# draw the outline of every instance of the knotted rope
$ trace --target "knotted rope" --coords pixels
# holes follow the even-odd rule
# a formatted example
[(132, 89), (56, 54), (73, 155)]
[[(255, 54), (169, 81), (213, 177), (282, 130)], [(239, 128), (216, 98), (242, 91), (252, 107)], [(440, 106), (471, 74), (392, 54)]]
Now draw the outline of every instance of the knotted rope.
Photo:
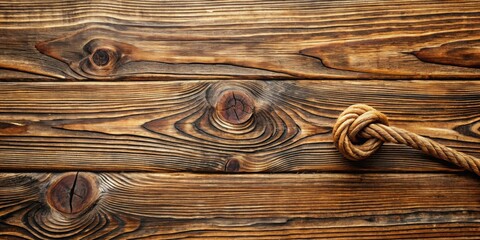
[(429, 139), (399, 128), (389, 126), (387, 117), (382, 113), (367, 105), (361, 104), (357, 104), (349, 107), (339, 116), (333, 130), (333, 138), (336, 148), (348, 159), (357, 161), (367, 158), (381, 147), (384, 142), (400, 144), (404, 144), (440, 159), (448, 161), (475, 173), (480, 176), (480, 159), (457, 151)]

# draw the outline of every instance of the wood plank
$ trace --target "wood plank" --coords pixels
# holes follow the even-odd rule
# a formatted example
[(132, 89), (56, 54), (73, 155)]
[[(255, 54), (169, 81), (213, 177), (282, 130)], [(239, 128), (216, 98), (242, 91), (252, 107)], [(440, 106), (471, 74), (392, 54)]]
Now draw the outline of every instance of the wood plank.
[[(319, 238), (344, 239), (419, 239), (432, 238), (465, 239), (478, 237), (480, 212), (479, 204), (480, 192), (478, 177), (471, 175), (443, 174), (249, 174), (242, 175), (135, 173), (94, 174), (81, 172), (77, 174), (73, 172), (62, 174), (36, 173), (0, 173), (0, 235), (3, 239), (7, 237), (46, 239), (61, 238), (76, 239), (81, 237), (91, 239), (95, 238), (138, 239), (143, 237), (152, 239), (203, 238), (231, 239), (235, 237), (253, 239), (315, 239)], [(82, 206), (81, 211), (75, 214), (59, 211), (55, 207), (56, 201), (62, 201), (57, 192), (51, 190), (60, 186), (66, 192), (63, 196), (68, 203), (70, 193), (75, 194), (73, 199), (90, 194), (94, 201)], [(76, 184), (63, 184), (65, 179), (76, 175)]]
[(480, 81), (192, 81), (147, 82), (78, 82), (2, 83), (0, 101), (0, 168), (6, 171), (62, 171), (66, 170), (105, 171), (187, 171), (210, 172), (282, 172), (317, 171), (459, 171), (451, 165), (428, 157), (415, 150), (402, 146), (386, 145), (369, 160), (353, 163), (343, 159), (332, 144), (331, 129), (338, 115), (348, 106), (358, 103), (366, 103), (385, 113), (390, 119), (391, 124), (437, 140), (442, 143), (469, 154), (480, 157)]
[(332, 1), (328, 0), (264, 1), (241, 0), (215, 1), (148, 1), (144, 2), (97, 0), (87, 2), (56, 0), (17, 0), (0, 2), (0, 78), (4, 80), (105, 79), (229, 79), (234, 78), (269, 79), (357, 78), (398, 78), (407, 79), (440, 78), (480, 78), (480, 37), (480, 10), (477, 0), (442, 1), (428, 0), (394, 0), (390, 1), (374, 0), (358, 1), (352, 0)]

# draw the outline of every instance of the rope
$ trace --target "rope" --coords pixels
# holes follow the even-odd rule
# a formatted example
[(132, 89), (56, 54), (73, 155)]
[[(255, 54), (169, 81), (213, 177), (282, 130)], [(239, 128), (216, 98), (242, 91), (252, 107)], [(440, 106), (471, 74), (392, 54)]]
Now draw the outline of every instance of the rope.
[(343, 156), (350, 160), (362, 160), (367, 158), (376, 151), (386, 142), (407, 145), (434, 157), (448, 161), (475, 173), (480, 176), (480, 159), (447, 147), (434, 141), (403, 129), (389, 126), (387, 117), (382, 113), (367, 105), (361, 104), (357, 104), (349, 107), (339, 116), (333, 130), (333, 139), (336, 147)]

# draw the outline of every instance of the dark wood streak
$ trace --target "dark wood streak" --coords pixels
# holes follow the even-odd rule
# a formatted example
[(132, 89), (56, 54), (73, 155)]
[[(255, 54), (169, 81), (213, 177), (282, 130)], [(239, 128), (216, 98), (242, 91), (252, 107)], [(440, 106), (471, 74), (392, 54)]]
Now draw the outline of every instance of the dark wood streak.
[(28, 131), (28, 125), (20, 123), (14, 122), (0, 122), (0, 132), (4, 134), (17, 134), (24, 133)]
[[(457, 33), (456, 38), (452, 39), (453, 35), (449, 32), (432, 34), (428, 34), (423, 36), (397, 36), (389, 38), (375, 39), (362, 39), (351, 41), (344, 41), (329, 43), (301, 50), (301, 54), (319, 59), (325, 66), (336, 69), (357, 72), (366, 72), (380, 74), (407, 75), (425, 78), (433, 75), (439, 77), (452, 76), (452, 71), (460, 71), (458, 67), (468, 67), (473, 69), (463, 69), (464, 73), (477, 72), (480, 59), (477, 48), (472, 45), (478, 45), (478, 40), (465, 42), (461, 41), (452, 45), (446, 44), (441, 47), (428, 48), (424, 46), (442, 44), (446, 42), (478, 35), (480, 31), (466, 31)], [(418, 63), (419, 59), (423, 63)]]
[[(358, 103), (368, 104), (385, 113), (389, 118), (392, 125), (435, 139), (453, 148), (475, 156), (479, 155), (480, 81), (398, 81), (213, 81), (172, 81), (168, 82), (80, 83), (2, 83), (3, 93), (0, 100), (0, 122), (20, 123), (25, 131), (0, 131), (0, 168), (7, 170), (42, 171), (46, 169), (61, 171), (177, 171), (222, 172), (226, 171), (252, 172), (343, 171), (459, 171), (455, 167), (423, 155), (418, 151), (401, 146), (386, 145), (369, 160), (357, 164), (343, 159), (332, 144), (331, 129), (338, 115), (348, 106)], [(242, 93), (254, 110), (244, 123), (220, 121), (218, 111), (228, 98), (233, 97), (232, 91), (237, 95)], [(240, 165), (229, 163), (229, 159), (237, 159)]]
[(413, 53), (417, 58), (423, 61), (433, 63), (465, 67), (476, 68), (480, 68), (480, 40), (474, 40), (476, 41), (456, 42), (442, 45), (438, 47), (428, 48), (424, 48), (414, 52)]
[(453, 174), (252, 174), (241, 175), (172, 173), (168, 174), (125, 173), (95, 174), (81, 172), (79, 176), (89, 175), (98, 180), (99, 197), (95, 205), (75, 217), (59, 214), (47, 203), (47, 199), (37, 193), (44, 192), (49, 185), (64, 174), (34, 173), (0, 173), (0, 238), (55, 239), (99, 238), (136, 239), (142, 238), (173, 239), (192, 237), (206, 239), (231, 239), (237, 237), (261, 239), (312, 239), (325, 238), (356, 239), (440, 238), (461, 239), (478, 236), (480, 210), (477, 203), (480, 196), (478, 177)]
[[(0, 78), (4, 80), (45, 80), (62, 79), (116, 80), (223, 79), (317, 79), (321, 78), (342, 79), (360, 78), (364, 79), (475, 78), (480, 77), (480, 70), (475, 67), (478, 60), (477, 50), (469, 45), (470, 41), (478, 41), (480, 21), (477, 0), (446, 1), (394, 0), (387, 4), (378, 0), (362, 2), (348, 0), (333, 3), (329, 0), (267, 1), (175, 2), (159, 1), (133, 4), (119, 3), (114, 1), (68, 2), (52, 0), (47, 3), (20, 1), (13, 5), (9, 3), (0, 3), (0, 43)], [(443, 64), (431, 64), (436, 61), (422, 52), (418, 58), (411, 53), (438, 47), (453, 42), (466, 43), (466, 46), (458, 46), (456, 52), (441, 54)], [(93, 57), (97, 49), (103, 49), (109, 60), (95, 65)]]

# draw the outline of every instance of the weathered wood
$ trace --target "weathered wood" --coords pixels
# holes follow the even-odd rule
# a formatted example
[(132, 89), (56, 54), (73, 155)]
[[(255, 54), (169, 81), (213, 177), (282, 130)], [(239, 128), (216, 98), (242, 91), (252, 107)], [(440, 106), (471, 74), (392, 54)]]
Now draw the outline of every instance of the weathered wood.
[(448, 146), (478, 157), (480, 153), (480, 81), (290, 81), (168, 81), (164, 82), (62, 83), (2, 83), (0, 101), (0, 168), (6, 170), (41, 171), (76, 170), (99, 171), (175, 171), (234, 172), (356, 171), (459, 171), (456, 167), (424, 155), (417, 151), (404, 146), (386, 145), (368, 161), (355, 163), (344, 160), (334, 147), (331, 134), (332, 127), (341, 111), (352, 104), (364, 103), (372, 106), (389, 116), (391, 124), (434, 139)]
[(422, 0), (362, 1), (299, 0), (295, 1), (171, 1), (121, 2), (108, 0), (80, 1), (62, 1), (58, 0), (42, 1), (21, 0), (0, 2), (0, 78), (5, 80), (14, 79), (216, 79), (243, 78), (270, 79), (341, 78), (480, 78), (478, 45), (480, 41), (480, 10), (477, 0), (445, 1)]
[[(338, 114), (351, 104), (362, 103), (371, 105), (389, 116), (391, 124), (434, 139), (452, 148), (480, 157), (480, 6), (477, 0), (441, 1), (427, 0), (255, 1), (249, 0), (193, 1), (116, 1), (14, 0), (0, 3), (0, 239), (176, 239), (180, 238), (235, 239), (423, 239), (428, 238), (477, 239), (480, 231), (480, 182), (478, 177), (404, 146), (386, 145), (370, 159), (362, 162), (351, 162), (342, 158), (332, 144), (331, 130)], [(370, 79), (401, 79), (409, 81), (374, 81)], [(254, 172), (291, 172), (276, 174), (259, 174)], [(432, 81), (427, 79), (448, 79), (453, 81)], [(68, 80), (86, 80), (90, 82), (73, 82)], [(326, 78), (336, 81), (317, 81)]]
[(237, 237), (257, 239), (314, 239), (322, 237), (348, 239), (389, 239), (393, 238), (420, 239), (432, 237), (453, 239), (457, 238), (478, 237), (480, 212), (480, 183), (477, 177), (448, 174), (255, 174), (242, 175), (133, 173), (93, 174), (81, 172), (77, 175), (97, 184), (98, 194), (93, 205), (81, 214), (64, 213), (49, 204), (48, 195), (42, 194), (54, 187), (57, 180), (76, 173), (56, 174), (0, 173), (0, 238), (12, 237), (48, 239), (102, 238), (135, 239), (142, 237), (157, 239), (168, 239), (188, 237), (230, 239)]

